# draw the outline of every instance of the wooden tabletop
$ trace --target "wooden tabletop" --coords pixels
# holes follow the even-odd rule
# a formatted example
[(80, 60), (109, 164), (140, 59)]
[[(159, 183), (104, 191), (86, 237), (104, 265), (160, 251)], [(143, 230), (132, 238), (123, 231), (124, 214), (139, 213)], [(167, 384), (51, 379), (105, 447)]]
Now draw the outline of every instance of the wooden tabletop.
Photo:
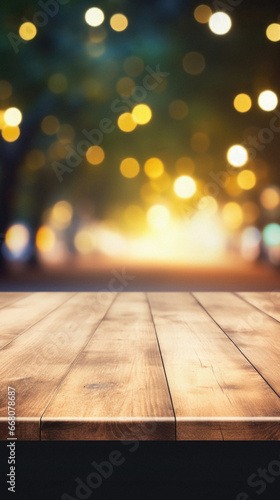
[(280, 440), (280, 292), (240, 293), (217, 292), (165, 293), (55, 292), (13, 293), (0, 293), (0, 440), (8, 440), (8, 387), (15, 388), (16, 438), (22, 440)]

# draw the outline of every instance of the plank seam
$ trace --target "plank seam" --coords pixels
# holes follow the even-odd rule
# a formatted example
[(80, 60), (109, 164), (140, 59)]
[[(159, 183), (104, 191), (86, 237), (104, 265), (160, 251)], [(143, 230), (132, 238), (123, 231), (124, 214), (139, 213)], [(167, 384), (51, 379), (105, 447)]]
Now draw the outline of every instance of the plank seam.
[(78, 293), (76, 292), (68, 298), (57, 306), (42, 317), (30, 325), (25, 329), (23, 331), (16, 335), (8, 342), (0, 348), (0, 351), (16, 340), (16, 339), (20, 337), (25, 333), (36, 325), (41, 321), (45, 319), (48, 315), (52, 314), (55, 311), (60, 307), (64, 305)]
[(74, 366), (89, 343), (92, 339), (95, 333), (103, 321), (106, 317), (109, 311), (116, 300), (119, 294), (120, 293), (116, 293), (101, 319), (100, 320), (94, 329), (88, 340), (82, 347), (77, 355), (69, 367), (67, 371), (61, 380), (56, 389), (53, 395), (50, 399), (40, 418), (39, 435), (40, 433), (40, 442), (42, 439), (41, 435), (42, 433), (42, 419), (48, 408), (52, 402), (61, 387), (63, 383)]
[(235, 296), (243, 300), (244, 302), (250, 306), (251, 306), (260, 312), (264, 314), (270, 318), (271, 319), (275, 321), (276, 321), (279, 325), (280, 321), (275, 318), (265, 311), (261, 309), (257, 306), (252, 303), (240, 295), (238, 294), (241, 292), (233, 292)]
[(264, 381), (276, 395), (280, 400), (280, 395), (276, 391), (255, 366), (243, 352), (235, 343), (226, 332), (212, 316), (203, 305), (195, 295), (194, 295), (192, 291), (191, 294), (197, 302), (203, 309), (214, 322), (226, 336), (238, 350), (242, 355), (254, 369), (260, 376)]
[(174, 417), (174, 425), (175, 423), (174, 433), (175, 441), (177, 441), (177, 433), (176, 416), (172, 398), (170, 389), (168, 381), (164, 363), (161, 349), (154, 319), (151, 306), (148, 295), (149, 294), (145, 293), (146, 298), (150, 312), (151, 317), (157, 342), (158, 347), (161, 359), (163, 369), (165, 377), (167, 387), (169, 395), (173, 413)]

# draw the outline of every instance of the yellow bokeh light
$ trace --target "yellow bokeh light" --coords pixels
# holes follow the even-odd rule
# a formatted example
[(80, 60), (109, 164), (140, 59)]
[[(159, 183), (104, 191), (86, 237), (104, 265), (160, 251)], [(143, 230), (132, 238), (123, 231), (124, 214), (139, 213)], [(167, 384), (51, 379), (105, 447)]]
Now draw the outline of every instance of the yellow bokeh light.
[(224, 206), (222, 210), (222, 216), (225, 224), (228, 229), (233, 230), (238, 229), (241, 225), (243, 221), (243, 213), (242, 209), (239, 204), (238, 204), (234, 202), (230, 202), (225, 205)]
[(49, 79), (48, 80), (48, 86), (51, 91), (56, 94), (58, 94), (62, 93), (67, 89), (68, 85), (67, 79), (64, 75), (60, 73), (56, 73), (56, 74), (51, 75)]
[(5, 126), (2, 130), (2, 136), (6, 142), (13, 142), (18, 139), (18, 138), (20, 135), (20, 130), (18, 126)]
[(248, 160), (248, 155), (247, 151), (244, 146), (238, 145), (232, 145), (234, 146), (230, 147), (227, 153), (227, 157), (228, 161), (232, 166), (236, 167), (240, 167), (244, 165)]
[(228, 33), (231, 28), (232, 24), (231, 19), (229, 15), (223, 12), (217, 12), (213, 14), (212, 14), (209, 20), (209, 27), (210, 29), (214, 34), (221, 35)]
[(7, 231), (5, 237), (5, 242), (7, 247), (12, 253), (17, 254), (21, 253), (25, 249), (29, 242), (30, 236), (29, 231), (25, 225), (21, 224), (13, 224)]
[(239, 93), (235, 98), (233, 103), (236, 110), (241, 113), (244, 113), (250, 110), (252, 103), (251, 99), (248, 94), (243, 93)]
[(127, 158), (122, 161), (120, 166), (120, 170), (123, 176), (127, 178), (133, 178), (139, 174), (140, 168), (139, 164), (137, 160), (133, 158)]
[(280, 24), (276, 23), (273, 23), (269, 25), (266, 30), (266, 35), (269, 40), (273, 42), (276, 42), (280, 41)]
[(184, 175), (177, 178), (174, 183), (174, 190), (177, 196), (184, 199), (187, 199), (191, 197), (195, 194), (196, 190), (196, 184), (194, 180), (190, 177)]
[(125, 132), (129, 132), (133, 131), (136, 127), (137, 125), (133, 118), (131, 114), (131, 113), (126, 112), (128, 113), (123, 113), (118, 119), (118, 126), (120, 129), (121, 130)]
[(203, 153), (207, 151), (209, 149), (210, 145), (210, 140), (208, 135), (202, 132), (197, 132), (192, 135), (191, 140), (191, 146), (193, 150), (199, 153)]
[(197, 75), (201, 73), (204, 70), (205, 66), (205, 60), (203, 55), (197, 52), (189, 52), (184, 56), (183, 61), (183, 69), (189, 74), (193, 75)]
[(279, 190), (273, 187), (268, 187), (263, 190), (261, 194), (260, 199), (261, 203), (265, 209), (269, 210), (273, 210), (279, 206), (280, 202), (280, 194)]
[(198, 205), (199, 210), (204, 211), (205, 214), (210, 216), (215, 214), (218, 210), (218, 204), (215, 198), (214, 198), (210, 196), (204, 196), (199, 200)]
[(105, 158), (105, 154), (103, 150), (100, 146), (91, 146), (88, 150), (86, 154), (86, 158), (89, 163), (93, 165), (97, 165), (103, 162), (104, 158)]
[(152, 112), (149, 106), (145, 104), (139, 104), (134, 107), (132, 111), (132, 115), (134, 120), (137, 124), (142, 125), (146, 124), (151, 120), (152, 116)]
[(188, 174), (193, 173), (195, 169), (195, 165), (193, 160), (189, 157), (180, 157), (176, 162), (175, 166), (177, 173), (182, 174)]
[(149, 204), (157, 202), (159, 197), (159, 191), (158, 187), (150, 182), (147, 182), (141, 186), (140, 193), (140, 195), (142, 199), (145, 203), (149, 203)]
[(170, 214), (168, 208), (162, 205), (154, 205), (148, 210), (147, 215), (147, 221), (149, 225), (152, 229), (159, 230), (161, 230), (167, 227), (169, 223), (170, 219)]
[(147, 160), (144, 165), (144, 170), (147, 176), (153, 179), (160, 177), (163, 173), (164, 171), (164, 167), (163, 162), (158, 158), (154, 157)]
[(94, 248), (94, 242), (93, 237), (90, 231), (85, 229), (80, 229), (75, 236), (74, 241), (75, 248), (79, 251), (78, 252), (85, 255), (91, 253)]
[(11, 96), (12, 92), (12, 87), (10, 83), (8, 81), (4, 80), (0, 80), (0, 99), (5, 100), (9, 98)]
[(128, 24), (128, 20), (126, 16), (122, 14), (118, 13), (116, 14), (115, 14), (111, 17), (110, 22), (111, 28), (115, 31), (119, 32), (123, 31), (127, 28)]
[(46, 159), (44, 153), (40, 150), (32, 150), (27, 153), (25, 161), (26, 165), (32, 170), (37, 170), (44, 166)]
[(139, 57), (135, 56), (129, 56), (124, 62), (124, 69), (125, 71), (128, 75), (133, 77), (138, 76), (143, 72), (144, 68), (144, 64), (143, 60)]
[(195, 10), (194, 11), (194, 16), (197, 22), (204, 24), (208, 23), (209, 20), (212, 14), (212, 11), (210, 7), (204, 4), (200, 4), (202, 5), (197, 6)]
[(2, 130), (2, 129), (6, 124), (4, 118), (5, 111), (4, 110), (0, 110), (0, 130)]
[(89, 9), (88, 9), (85, 14), (85, 20), (87, 24), (93, 27), (95, 27), (99, 26), (103, 23), (104, 19), (104, 14), (102, 10), (98, 8), (94, 7)]
[(120, 96), (131, 96), (133, 93), (135, 89), (136, 85), (133, 79), (129, 77), (123, 77), (119, 79), (116, 85), (116, 89)]
[(244, 170), (240, 172), (237, 177), (237, 182), (241, 189), (242, 188), (244, 190), (249, 190), (253, 188), (256, 184), (256, 175), (250, 170)]
[(53, 230), (50, 227), (46, 226), (41, 226), (38, 230), (36, 236), (36, 246), (39, 251), (43, 253), (48, 252), (50, 252), (53, 248), (55, 244), (55, 234)]
[(171, 117), (176, 120), (181, 120), (185, 118), (187, 116), (188, 112), (188, 106), (186, 102), (182, 100), (175, 100), (170, 103), (168, 110)]
[(60, 142), (64, 144), (70, 143), (74, 138), (75, 136), (75, 131), (73, 127), (71, 125), (67, 124), (62, 124), (57, 132), (57, 136)]
[(22, 115), (21, 111), (18, 108), (12, 107), (6, 110), (4, 114), (4, 120), (6, 124), (7, 125), (13, 127), (14, 127), (20, 124), (22, 120)]
[(37, 28), (36, 27), (33, 23), (29, 22), (26, 22), (22, 24), (19, 29), (19, 34), (22, 39), (28, 41), (32, 39), (36, 36), (37, 32)]
[(58, 119), (54, 116), (52, 115), (48, 115), (42, 120), (41, 124), (41, 128), (44, 133), (48, 135), (52, 135), (58, 132), (60, 124)]
[(261, 109), (265, 111), (270, 111), (274, 110), (277, 106), (278, 102), (278, 98), (276, 94), (272, 91), (270, 90), (266, 90), (262, 92), (261, 92), (258, 98), (258, 103)]
[(256, 221), (258, 218), (260, 214), (260, 210), (257, 204), (252, 202), (245, 202), (242, 206), (244, 221), (246, 224), (250, 224)]
[(73, 214), (73, 210), (71, 204), (68, 202), (63, 200), (58, 202), (53, 206), (50, 216), (50, 221), (53, 227), (60, 230), (66, 229), (70, 224), (72, 219)]

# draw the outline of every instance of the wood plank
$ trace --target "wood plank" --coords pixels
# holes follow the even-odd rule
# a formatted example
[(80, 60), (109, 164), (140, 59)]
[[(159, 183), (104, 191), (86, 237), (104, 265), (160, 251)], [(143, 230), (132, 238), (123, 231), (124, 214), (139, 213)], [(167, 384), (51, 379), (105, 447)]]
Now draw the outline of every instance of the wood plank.
[(234, 294), (225, 292), (196, 292), (194, 295), (212, 317), (220, 326), (232, 341), (248, 359), (256, 369), (280, 397), (280, 372), (279, 368), (280, 352), (280, 325), (277, 321), (258, 310)]
[(0, 309), (6, 306), (24, 298), (32, 294), (30, 293), (32, 292), (0, 292)]
[(23, 298), (6, 306), (0, 310), (0, 322), (1, 326), (0, 337), (0, 349), (20, 334), (42, 319), (51, 312), (73, 296), (73, 293), (65, 292), (59, 292), (55, 293), (49, 292), (38, 292), (27, 295), (23, 294)]
[(90, 292), (76, 294), (58, 308), (3, 348), (0, 352), (0, 377), (1, 381), (0, 394), (0, 439), (7, 439), (7, 386), (13, 386), (16, 391), (16, 415), (19, 419), (16, 423), (16, 434), (19, 439), (32, 440), (40, 439), (40, 419), (49, 402), (77, 356), (87, 343), (115, 297), (113, 293), (95, 294)]
[(123, 293), (118, 296), (116, 301), (73, 367), (42, 418), (41, 439), (62, 440), (128, 440), (132, 439), (151, 440), (173, 440), (175, 436), (175, 421), (153, 324), (146, 296), (141, 293)]
[(268, 292), (242, 292), (236, 294), (268, 315), (280, 322), (280, 292), (272, 291)]
[(280, 400), (257, 372), (197, 302), (189, 293), (149, 293), (148, 295), (154, 320), (176, 417), (176, 435), (178, 440), (241, 440), (280, 439)]

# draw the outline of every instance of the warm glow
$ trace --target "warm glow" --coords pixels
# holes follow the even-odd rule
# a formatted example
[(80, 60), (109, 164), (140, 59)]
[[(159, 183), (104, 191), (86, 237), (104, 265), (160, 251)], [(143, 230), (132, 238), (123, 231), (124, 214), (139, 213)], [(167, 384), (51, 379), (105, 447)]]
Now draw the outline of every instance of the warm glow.
[(280, 24), (277, 23), (273, 23), (268, 26), (266, 31), (266, 35), (269, 40), (273, 42), (276, 42), (280, 41)]
[(78, 231), (76, 235), (75, 234), (74, 243), (75, 247), (78, 251), (80, 253), (85, 255), (90, 253), (93, 250), (94, 246), (94, 242), (93, 237), (90, 230), (85, 229), (81, 229), (83, 230)]
[(128, 113), (123, 113), (118, 119), (118, 126), (120, 129), (121, 130), (125, 132), (129, 132), (133, 131), (136, 127), (137, 125), (133, 118), (131, 114), (131, 113), (126, 112)]
[(256, 182), (256, 178), (255, 173), (249, 170), (244, 170), (240, 172), (237, 177), (237, 182), (241, 189), (242, 188), (244, 190), (249, 190), (253, 188), (255, 186)]
[(33, 23), (29, 22), (26, 22), (22, 24), (19, 29), (19, 34), (22, 39), (28, 41), (32, 39), (36, 36), (37, 32), (37, 28), (36, 27)]
[(117, 81), (116, 88), (117, 92), (122, 96), (131, 96), (133, 93), (135, 89), (136, 85), (133, 79), (129, 77), (122, 77)]
[(64, 75), (60, 73), (56, 73), (56, 74), (51, 75), (49, 79), (48, 80), (48, 86), (51, 91), (56, 94), (58, 94), (62, 93), (67, 89), (68, 85), (67, 79)]
[(4, 80), (0, 80), (0, 99), (4, 100), (9, 98), (11, 96), (12, 92), (12, 87), (10, 83), (8, 81)]
[(273, 187), (268, 187), (262, 191), (260, 198), (261, 203), (265, 209), (270, 210), (277, 208), (280, 203), (280, 194), (279, 190)]
[(199, 153), (203, 153), (207, 151), (209, 149), (210, 145), (210, 140), (208, 135), (202, 132), (197, 132), (192, 135), (190, 143), (193, 150)]
[(128, 75), (133, 77), (138, 76), (142, 73), (144, 69), (144, 65), (143, 61), (140, 57), (134, 56), (129, 56), (124, 62), (124, 69), (125, 71)]
[(194, 12), (194, 16), (197, 22), (204, 24), (208, 23), (209, 20), (212, 14), (212, 11), (210, 7), (206, 5), (202, 4), (198, 6), (197, 6)]
[(52, 135), (58, 132), (60, 124), (58, 119), (54, 116), (52, 115), (48, 115), (42, 120), (41, 124), (41, 128), (44, 133), (48, 135)]
[(132, 115), (134, 120), (137, 124), (142, 125), (146, 124), (150, 121), (152, 117), (152, 113), (150, 108), (148, 105), (144, 104), (139, 104), (134, 107), (132, 111)]
[(12, 107), (6, 110), (4, 114), (4, 119), (5, 123), (9, 126), (14, 127), (20, 124), (22, 120), (22, 115), (21, 111), (18, 108)]
[(44, 153), (40, 150), (32, 150), (28, 152), (26, 156), (25, 163), (31, 170), (37, 170), (44, 166), (46, 159)]
[(241, 93), (236, 96), (234, 100), (234, 107), (238, 112), (243, 113), (249, 111), (252, 105), (252, 103), (251, 99), (247, 94)]
[(57, 202), (52, 209), (51, 214), (50, 221), (52, 225), (53, 226), (57, 229), (61, 230), (65, 229), (69, 226), (72, 219), (73, 214), (73, 210), (71, 204), (66, 201), (62, 200), (62, 201)]
[(215, 34), (219, 35), (223, 35), (227, 33), (231, 28), (232, 24), (231, 19), (228, 14), (227, 14), (223, 12), (217, 12), (212, 15), (211, 16), (209, 20), (209, 26), (211, 31)]
[(199, 210), (203, 211), (203, 214), (206, 216), (211, 216), (215, 214), (218, 210), (218, 204), (215, 198), (214, 198), (210, 196), (204, 196), (199, 200), (198, 205)]
[(243, 146), (239, 145), (235, 145), (231, 147), (230, 147), (227, 153), (227, 158), (230, 164), (235, 167), (240, 167), (244, 165), (248, 160), (248, 155), (247, 151)]
[(36, 246), (39, 251), (44, 253), (52, 250), (54, 246), (55, 242), (55, 234), (53, 230), (50, 227), (46, 226), (41, 226), (37, 232), (36, 237)]
[(2, 136), (6, 142), (13, 142), (18, 139), (18, 138), (20, 135), (20, 130), (18, 126), (5, 126), (2, 131)]
[(154, 205), (148, 210), (147, 215), (147, 220), (149, 225), (152, 229), (161, 230), (165, 228), (166, 228), (169, 223), (170, 219), (170, 215), (169, 211), (165, 206), (161, 205)]
[(274, 110), (277, 106), (278, 102), (278, 97), (273, 91), (267, 90), (261, 93), (258, 98), (258, 103), (261, 109), (265, 111), (270, 111)]
[(197, 75), (201, 73), (204, 70), (205, 66), (205, 60), (203, 55), (197, 52), (189, 52), (184, 56), (183, 61), (183, 67), (185, 71), (189, 74), (193, 75)]
[(87, 23), (88, 24), (93, 27), (96, 27), (102, 24), (104, 20), (104, 14), (102, 10), (98, 8), (94, 7), (89, 9), (88, 9), (85, 14), (85, 19)]
[(120, 166), (120, 170), (123, 176), (127, 178), (133, 178), (139, 174), (140, 168), (139, 164), (137, 160), (133, 158), (127, 158), (122, 161)]
[(225, 224), (228, 229), (233, 230), (238, 229), (241, 225), (243, 221), (243, 213), (242, 209), (237, 203), (233, 202), (230, 202), (223, 206), (222, 213), (223, 219)]
[(185, 118), (187, 116), (188, 112), (188, 106), (185, 101), (181, 100), (175, 100), (170, 103), (168, 110), (171, 117), (176, 120), (181, 120)]
[(187, 176), (180, 176), (175, 180), (174, 185), (174, 190), (177, 196), (184, 199), (191, 198), (189, 197), (193, 196), (196, 191), (196, 186), (195, 182), (191, 177)]
[(123, 31), (127, 28), (128, 24), (128, 21), (125, 15), (121, 14), (118, 13), (113, 15), (110, 20), (110, 24), (113, 30), (119, 32)]
[(30, 235), (29, 231), (25, 225), (21, 224), (13, 224), (7, 231), (5, 237), (5, 241), (7, 248), (11, 251), (14, 256), (20, 256), (24, 251), (29, 243)]
[(176, 166), (175, 164), (176, 171), (180, 174), (188, 174), (193, 173), (195, 169), (195, 165), (193, 160), (189, 157), (180, 157), (176, 162)]
[(163, 174), (164, 170), (164, 166), (162, 161), (158, 158), (151, 158), (146, 161), (144, 166), (144, 170), (147, 176), (153, 179), (160, 177)]
[(103, 162), (104, 158), (105, 158), (105, 154), (103, 150), (100, 146), (91, 146), (88, 150), (86, 154), (86, 158), (89, 163), (93, 165), (97, 165)]

